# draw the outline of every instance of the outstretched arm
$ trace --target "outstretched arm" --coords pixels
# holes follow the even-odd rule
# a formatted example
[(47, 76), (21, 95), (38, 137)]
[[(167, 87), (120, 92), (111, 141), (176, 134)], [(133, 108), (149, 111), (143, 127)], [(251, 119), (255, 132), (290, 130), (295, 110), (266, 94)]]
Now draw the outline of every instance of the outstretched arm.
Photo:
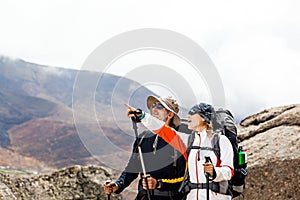
[(170, 120), (169, 116), (168, 119), (165, 124), (163, 121), (159, 120), (156, 118), (151, 116), (150, 114), (146, 113), (144, 118), (141, 121), (147, 128), (157, 134), (162, 138), (168, 143), (176, 149), (182, 154), (183, 154), (185, 159), (187, 160), (187, 156), (186, 151), (187, 150), (186, 145), (181, 137), (181, 135), (172, 128), (167, 125)]
[[(168, 125), (170, 121), (173, 116), (169, 115), (166, 121), (167, 122), (164, 122), (154, 117), (149, 114), (144, 112), (139, 116), (132, 114), (132, 113), (137, 110), (133, 107), (127, 104), (124, 105), (128, 108), (127, 112), (127, 116), (130, 117), (139, 117), (139, 118), (145, 127), (146, 126), (148, 129), (157, 134), (162, 138), (168, 143), (176, 149), (182, 154), (183, 154), (185, 159), (187, 160), (187, 156), (186, 151), (187, 150), (186, 145), (181, 137), (181, 135), (177, 133), (174, 129), (168, 126)], [(187, 141), (188, 140), (184, 141), (187, 142)]]

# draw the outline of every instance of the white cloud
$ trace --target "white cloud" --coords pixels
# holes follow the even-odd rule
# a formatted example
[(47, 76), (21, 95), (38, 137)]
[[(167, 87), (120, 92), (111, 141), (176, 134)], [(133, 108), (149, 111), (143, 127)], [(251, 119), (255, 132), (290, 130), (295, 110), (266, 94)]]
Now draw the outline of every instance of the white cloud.
[(244, 30), (246, 31), (232, 36), (235, 39), (224, 44), (215, 57), (220, 73), (223, 78), (229, 105), (234, 106), (241, 105), (239, 109), (243, 109), (246, 114), (253, 113), (253, 109), (257, 111), (267, 106), (274, 106), (300, 102), (300, 96), (297, 92), (297, 87), (300, 83), (298, 76), (300, 73), (300, 63), (299, 59), (300, 53), (288, 47), (286, 38), (276, 36), (262, 32)]

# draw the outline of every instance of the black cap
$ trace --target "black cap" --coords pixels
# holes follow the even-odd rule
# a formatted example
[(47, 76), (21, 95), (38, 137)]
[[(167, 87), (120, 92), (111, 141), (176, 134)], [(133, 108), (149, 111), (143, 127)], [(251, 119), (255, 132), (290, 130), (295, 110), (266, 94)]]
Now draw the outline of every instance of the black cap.
[(190, 109), (188, 114), (192, 115), (197, 114), (198, 114), (209, 124), (210, 124), (214, 110), (214, 108), (209, 104), (204, 103), (200, 103), (194, 106)]

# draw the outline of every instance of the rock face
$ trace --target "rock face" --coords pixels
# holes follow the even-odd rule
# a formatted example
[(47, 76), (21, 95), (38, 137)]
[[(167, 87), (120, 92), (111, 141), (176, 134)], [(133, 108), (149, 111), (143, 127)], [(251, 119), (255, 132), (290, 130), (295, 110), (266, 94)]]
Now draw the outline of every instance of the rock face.
[[(78, 166), (74, 166), (69, 168), (64, 168), (58, 171), (48, 175), (28, 176), (17, 177), (5, 174), (0, 174), (0, 200), (13, 200), (17, 199), (28, 200), (76, 200), (74, 199), (83, 200), (87, 199), (92, 200), (100, 200), (107, 198), (103, 191), (103, 182), (106, 180), (111, 179), (112, 173), (109, 169), (102, 167), (88, 166), (84, 167)], [(112, 200), (122, 199), (120, 195), (111, 195)]]
[(299, 199), (300, 195), (300, 156), (299, 152), (300, 144), (300, 104), (292, 105), (273, 108), (265, 110), (259, 113), (248, 117), (241, 122), (239, 126), (239, 138), (241, 142), (240, 145), (244, 146), (247, 150), (248, 158), (248, 175), (246, 182), (245, 199)]

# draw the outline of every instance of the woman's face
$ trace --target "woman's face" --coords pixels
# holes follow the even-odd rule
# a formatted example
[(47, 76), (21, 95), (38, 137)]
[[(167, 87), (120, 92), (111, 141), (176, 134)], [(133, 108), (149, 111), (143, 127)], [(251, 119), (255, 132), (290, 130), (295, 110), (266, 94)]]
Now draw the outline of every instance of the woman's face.
[(205, 122), (204, 124), (205, 120), (198, 114), (190, 115), (189, 113), (187, 117), (188, 121), (188, 129), (195, 131), (199, 131), (204, 125), (205, 127)]

